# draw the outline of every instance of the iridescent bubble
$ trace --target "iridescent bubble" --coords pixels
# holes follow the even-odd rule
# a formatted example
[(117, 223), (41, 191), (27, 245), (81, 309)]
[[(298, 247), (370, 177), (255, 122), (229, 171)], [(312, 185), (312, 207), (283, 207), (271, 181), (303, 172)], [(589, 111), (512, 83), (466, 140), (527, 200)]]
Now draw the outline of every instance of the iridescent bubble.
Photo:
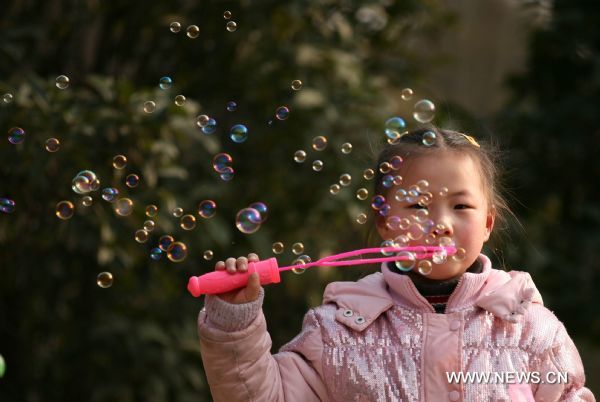
[(369, 194), (368, 189), (364, 188), (359, 188), (356, 193), (356, 197), (360, 200), (366, 200)]
[(415, 120), (421, 123), (427, 123), (432, 121), (435, 115), (435, 107), (434, 103), (426, 99), (424, 99), (417, 102), (414, 106), (413, 116)]
[(236, 111), (237, 107), (237, 103), (234, 101), (229, 101), (226, 105), (226, 109), (231, 112)]
[(402, 184), (403, 180), (402, 176), (398, 175), (394, 176), (393, 177), (393, 185), (397, 186)]
[(226, 166), (220, 174), (220, 178), (225, 181), (230, 181), (234, 176), (234, 170), (233, 168), (228, 166), (227, 168)]
[(386, 204), (386, 200), (384, 196), (380, 195), (377, 195), (372, 198), (371, 207), (375, 210), (379, 210)]
[(261, 220), (260, 222), (261, 224), (265, 222), (268, 216), (268, 208), (266, 204), (262, 202), (254, 202), (247, 207), (250, 208), (257, 210), (259, 212)]
[(80, 200), (82, 206), (87, 207), (91, 206), (93, 204), (93, 200), (91, 196), (85, 196), (81, 198), (81, 202)]
[(403, 158), (401, 156), (397, 155), (391, 158), (389, 163), (391, 167), (393, 170), (397, 170), (401, 167), (403, 162)]
[(386, 251), (386, 249), (392, 247), (396, 247), (394, 240), (390, 239), (386, 239), (381, 243), (380, 247), (380, 251), (382, 255), (388, 257), (393, 255), (395, 251)]
[(284, 250), (284, 244), (281, 242), (274, 242), (272, 246), (272, 252), (275, 254), (282, 254)]
[(12, 127), (12, 128), (8, 130), (8, 141), (12, 144), (19, 144), (23, 142), (25, 138), (25, 130), (19, 127)]
[(418, 209), (414, 214), (415, 220), (418, 222), (424, 222), (428, 219), (429, 215), (429, 211), (426, 209)]
[(186, 29), (186, 34), (188, 37), (193, 39), (198, 37), (200, 31), (198, 26), (196, 25), (189, 25)]
[(332, 184), (334, 185), (331, 185), (329, 190), (332, 195), (337, 195), (339, 192), (341, 188), (340, 185), (336, 184)]
[(57, 152), (60, 148), (60, 141), (56, 138), (50, 138), (46, 140), (45, 145), (45, 149), (49, 152), (54, 153), (52, 152)]
[(237, 29), (237, 23), (234, 21), (229, 21), (228, 23), (227, 21), (226, 27), (227, 31), (232, 32), (236, 31)]
[(401, 96), (402, 100), (407, 101), (411, 99), (413, 95), (413, 90), (410, 88), (404, 88), (401, 92)]
[(157, 213), (158, 211), (158, 207), (155, 205), (151, 204), (146, 207), (145, 212), (146, 216), (150, 217), (154, 217)]
[(345, 187), (351, 184), (351, 175), (347, 173), (345, 173), (340, 176), (339, 181), (340, 184)]
[(326, 137), (322, 136), (318, 136), (314, 138), (313, 139), (312, 144), (312, 148), (317, 151), (323, 151), (326, 147), (328, 142)]
[(149, 237), (149, 232), (144, 229), (140, 229), (135, 232), (135, 238), (136, 242), (140, 243), (144, 243), (147, 241)]
[(420, 224), (416, 223), (413, 223), (408, 229), (406, 235), (412, 240), (418, 240), (422, 238), (425, 232)]
[(224, 19), (230, 19), (232, 15), (231, 11), (225, 11), (223, 15)]
[(303, 85), (303, 84), (301, 80), (293, 80), (291, 84), (291, 88), (295, 91), (297, 91), (301, 89)]
[(74, 212), (74, 204), (69, 201), (61, 201), (56, 205), (55, 212), (56, 216), (60, 219), (65, 220), (69, 219), (73, 216)]
[(436, 251), (432, 254), (432, 262), (435, 264), (442, 264), (446, 262), (447, 258), (447, 251), (444, 249)]
[(401, 234), (394, 239), (395, 244), (399, 247), (406, 247), (410, 243), (410, 239), (405, 234)]
[(401, 202), (405, 201), (406, 198), (408, 193), (407, 192), (405, 189), (399, 188), (401, 189), (396, 190), (394, 197), (397, 200), (395, 201)]
[(304, 251), (304, 247), (303, 243), (299, 242), (297, 242), (292, 245), (292, 251), (295, 255), (299, 255), (303, 253)]
[(400, 259), (395, 262), (395, 266), (402, 271), (406, 272), (411, 270), (415, 266), (416, 260), (414, 253), (407, 251), (401, 251), (395, 255)]
[(447, 187), (442, 187), (439, 192), (439, 194), (442, 198), (443, 197), (447, 195), (449, 190), (448, 189)]
[(242, 233), (249, 234), (256, 232), (260, 228), (261, 224), (261, 218), (260, 214), (256, 209), (250, 208), (244, 208), (239, 211), (236, 216), (236, 226)]
[(179, 33), (181, 29), (181, 24), (178, 22), (172, 22), (170, 25), (170, 31), (174, 33)]
[(117, 188), (107, 187), (109, 188), (104, 188), (102, 191), (102, 198), (106, 201), (111, 202), (115, 201), (118, 195), (119, 195), (119, 191)]
[(172, 216), (178, 218), (180, 218), (183, 214), (183, 208), (179, 207), (177, 207), (172, 210)]
[(132, 200), (128, 198), (120, 198), (115, 202), (114, 207), (115, 213), (120, 216), (126, 216), (130, 215), (133, 211), (133, 206), (134, 204)]
[(415, 189), (420, 193), (424, 193), (428, 190), (429, 184), (430, 183), (426, 180), (422, 179), (418, 181), (417, 181)]
[(434, 145), (436, 140), (436, 136), (435, 132), (431, 131), (428, 131), (424, 133), (422, 137), (422, 143), (426, 146), (430, 146)]
[(391, 210), (391, 206), (387, 203), (386, 203), (381, 207), (382, 208), (378, 210), (378, 214), (381, 216), (387, 216), (390, 210)]
[(150, 232), (154, 230), (156, 225), (155, 226), (155, 222), (152, 220), (146, 220), (143, 225), (144, 230)]
[(64, 75), (61, 75), (57, 77), (55, 83), (56, 87), (62, 90), (63, 90), (69, 87), (69, 81), (70, 81), (68, 77)]
[[(307, 255), (302, 255), (293, 261), (291, 265), (305, 265), (311, 262), (311, 258)], [(301, 274), (305, 272), (307, 268), (299, 267), (295, 267), (297, 268), (292, 268), (291, 271), (296, 274)]]
[(174, 242), (171, 246), (167, 252), (167, 257), (170, 261), (175, 262), (181, 262), (186, 258), (187, 254), (187, 246), (182, 242)]
[(143, 105), (143, 109), (145, 113), (152, 113), (155, 111), (156, 107), (156, 103), (153, 101), (146, 101)]
[(14, 200), (8, 198), (0, 197), (0, 211), (4, 213), (10, 213), (14, 212), (16, 204)]
[(13, 95), (10, 93), (5, 93), (2, 98), (3, 102), (6, 104), (11, 103), (13, 100)]
[(294, 161), (298, 163), (303, 163), (306, 159), (306, 152), (303, 150), (299, 150), (294, 153)]
[(102, 272), (97, 275), (97, 280), (96, 282), (99, 287), (104, 288), (108, 288), (112, 286), (113, 284), (113, 277), (112, 273), (108, 272), (104, 271), (106, 272)]
[(138, 175), (136, 174), (130, 174), (126, 177), (125, 181), (126, 185), (131, 188), (134, 188), (138, 186), (140, 180)]
[(384, 174), (389, 173), (392, 168), (390, 163), (388, 162), (382, 162), (379, 166), (379, 171)]
[(180, 222), (180, 227), (185, 230), (192, 230), (195, 228), (196, 224), (196, 220), (195, 216), (190, 214), (186, 214), (181, 217)]
[(173, 236), (169, 235), (164, 235), (159, 238), (158, 245), (161, 251), (168, 251), (172, 246), (174, 242), (174, 240)]
[(402, 220), (399, 216), (393, 215), (394, 216), (387, 217), (385, 221), (386, 227), (390, 230), (391, 230), (395, 231), (400, 229), (401, 224)]
[(233, 142), (237, 143), (241, 143), (245, 142), (248, 136), (248, 130), (246, 126), (242, 124), (236, 124), (231, 128), (230, 133), (230, 138)]
[(312, 165), (312, 168), (313, 170), (318, 172), (322, 170), (324, 165), (322, 161), (320, 160), (315, 160)]
[(394, 177), (391, 175), (387, 174), (383, 176), (381, 180), (382, 185), (386, 188), (390, 188), (393, 186), (394, 182)]
[(367, 221), (367, 215), (364, 213), (359, 213), (359, 214), (356, 218), (356, 222), (359, 224), (365, 224)]
[(155, 261), (157, 261), (161, 259), (163, 255), (164, 252), (159, 247), (155, 247), (151, 249), (150, 254), (150, 258)]
[(122, 155), (117, 155), (113, 157), (113, 161), (112, 164), (114, 168), (120, 170), (126, 167), (127, 164), (127, 160), (126, 156)]
[(455, 246), (455, 242), (454, 241), (451, 237), (445, 236), (441, 237), (440, 237), (438, 242), (439, 246), (444, 247), (453, 247)]
[(430, 245), (434, 245), (437, 238), (434, 234), (430, 233), (426, 235), (424, 239), (425, 244)]
[(199, 203), (198, 209), (198, 213), (200, 217), (207, 219), (211, 218), (215, 215), (217, 208), (217, 204), (212, 200), (204, 200)]
[(431, 273), (433, 268), (431, 261), (427, 260), (422, 260), (417, 264), (418, 270), (418, 272), (423, 275), (427, 275)]
[(80, 194), (85, 194), (97, 190), (100, 183), (95, 173), (89, 170), (85, 170), (78, 173), (74, 178), (72, 182), (72, 188), (75, 193)]
[(351, 153), (352, 149), (353, 148), (351, 143), (345, 143), (341, 145), (341, 150), (343, 154), (347, 154)]
[(196, 124), (201, 128), (205, 127), (209, 122), (210, 121), (210, 117), (207, 115), (203, 114), (196, 117)]
[(363, 178), (366, 180), (370, 180), (374, 178), (375, 173), (373, 169), (367, 168), (369, 169), (365, 169), (363, 173)]
[(460, 247), (456, 249), (456, 253), (450, 258), (454, 261), (461, 261), (465, 259), (466, 257), (466, 250), (463, 248)]
[(406, 124), (404, 120), (400, 117), (392, 117), (386, 121), (385, 126), (385, 133), (388, 139), (395, 140), (406, 133)]
[(2, 355), (0, 353), (0, 377), (1, 379), (4, 375), (6, 370), (6, 366), (5, 361)]
[(176, 106), (182, 106), (184, 105), (186, 101), (186, 97), (183, 95), (177, 95), (174, 100), (174, 102)]
[(212, 165), (214, 170), (219, 173), (223, 173), (224, 172), (226, 167), (230, 167), (229, 166), (233, 161), (232, 157), (229, 154), (225, 153), (219, 153), (214, 156), (212, 160)]
[(290, 111), (288, 107), (284, 106), (281, 106), (276, 109), (275, 115), (278, 120), (286, 120), (289, 116)]
[(172, 86), (173, 82), (172, 78), (167, 76), (164, 76), (160, 78), (159, 83), (159, 87), (164, 90), (170, 89)]
[(216, 119), (210, 118), (209, 119), (205, 126), (202, 127), (201, 130), (203, 133), (208, 135), (212, 134), (216, 131), (217, 125)]

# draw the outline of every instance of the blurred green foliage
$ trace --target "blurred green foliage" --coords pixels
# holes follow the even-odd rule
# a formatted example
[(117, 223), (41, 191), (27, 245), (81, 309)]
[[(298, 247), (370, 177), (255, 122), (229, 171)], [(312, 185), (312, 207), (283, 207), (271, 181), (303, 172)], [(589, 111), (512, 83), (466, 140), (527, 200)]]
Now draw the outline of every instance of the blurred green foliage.
[[(282, 264), (292, 262), (291, 244), (300, 240), (311, 257), (358, 248), (369, 242), (368, 225), (358, 225), (354, 218), (369, 205), (356, 199), (355, 189), (372, 185), (361, 178), (364, 169), (371, 166), (382, 137), (382, 123), (393, 114), (410, 118), (412, 103), (400, 100), (399, 90), (410, 85), (418, 98), (431, 96), (421, 86), (438, 55), (432, 49), (445, 30), (460, 22), (438, 1), (364, 2), (338, 0), (275, 2), (83, 2), (54, 0), (43, 4), (12, 2), (0, 18), (0, 93), (12, 92), (14, 101), (0, 106), (0, 129), (21, 126), (27, 133), (23, 145), (0, 142), (0, 196), (16, 200), (16, 212), (0, 215), (0, 349), (8, 368), (0, 383), (0, 399), (26, 401), (210, 401), (197, 345), (196, 316), (203, 302), (186, 294), (187, 277), (210, 271), (217, 260), (254, 252), (270, 258), (272, 242), (283, 241), (287, 249), (278, 259)], [(545, 296), (575, 337), (592, 340), (599, 330), (592, 301), (598, 209), (585, 179), (573, 181), (575, 173), (597, 172), (589, 140), (598, 131), (591, 124), (597, 91), (579, 105), (590, 78), (582, 77), (577, 88), (565, 76), (582, 71), (549, 72), (547, 41), (561, 39), (562, 25), (534, 36), (531, 75), (515, 81), (515, 101), (503, 115), (498, 130), (517, 151), (512, 166), (519, 197), (530, 209), (519, 209), (531, 245), (530, 250), (510, 241), (505, 252), (509, 264), (531, 271)], [(284, 276), (282, 284), (268, 288), (265, 309), (275, 350), (297, 334), (307, 307), (319, 304), (324, 286), (332, 280), (355, 279), (377, 268), (361, 270), (310, 270), (301, 276)], [(87, 168), (96, 172), (103, 186), (113, 185), (135, 202), (134, 214), (121, 218), (95, 193), (92, 207), (77, 206), (75, 216), (66, 222), (55, 218), (54, 207), (59, 200), (79, 201), (70, 186), (76, 173)], [(235, 213), (255, 200), (269, 205), (269, 219), (258, 232), (245, 236), (234, 227)], [(169, 233), (189, 246), (184, 262), (151, 261), (148, 254), (160, 235)], [(193, 214), (203, 198), (217, 201), (218, 214), (209, 220), (199, 218), (194, 231), (184, 231), (170, 212), (176, 205)], [(157, 227), (146, 244), (135, 243), (133, 233), (143, 225), (145, 205), (158, 204)], [(459, 115), (466, 130), (485, 124), (436, 99), (439, 112), (435, 122), (442, 125)], [(216, 152), (231, 153), (236, 176), (229, 182), (221, 181), (210, 165)], [(573, 149), (568, 169), (539, 145), (549, 138), (557, 149)], [(248, 125), (250, 138), (242, 144), (232, 143), (226, 133), (236, 122)], [(196, 116), (204, 112), (218, 121), (218, 131), (205, 136), (196, 125)], [(333, 197), (328, 190), (343, 172), (352, 174), (352, 184)], [(116, 279), (110, 289), (100, 289), (95, 282), (100, 271), (111, 271)], [(310, 149), (311, 139), (318, 135), (326, 135), (330, 143), (323, 153)], [(131, 190), (122, 184), (127, 173), (139, 173), (142, 184)], [(224, 10), (230, 10), (239, 27), (235, 33), (225, 30)], [(126, 154), (129, 165), (121, 172), (110, 165), (116, 154)], [(52, 136), (61, 139), (58, 153), (46, 153), (43, 143)], [(275, 120), (274, 111), (280, 105), (288, 105), (292, 112), (286, 121)], [(70, 88), (58, 91), (53, 81), (60, 73), (70, 77)], [(159, 90), (158, 79), (167, 74), (175, 80), (171, 90)], [(295, 150), (304, 148), (309, 156), (303, 165), (292, 161)], [(185, 28), (192, 23), (201, 28), (197, 39), (186, 38)], [(142, 104), (149, 99), (158, 103), (155, 113), (143, 113)], [(325, 162), (323, 172), (315, 173), (309, 165), (317, 157)], [(353, 153), (344, 156), (339, 149), (343, 142), (353, 143)], [(289, 89), (294, 78), (305, 82), (301, 92)], [(183, 24), (178, 35), (168, 31), (172, 20)], [(236, 112), (227, 112), (224, 104), (233, 99), (239, 104)], [(187, 96), (182, 108), (172, 102), (177, 93)], [(205, 249), (215, 252), (212, 262), (202, 259)], [(552, 172), (552, 187), (546, 178)]]

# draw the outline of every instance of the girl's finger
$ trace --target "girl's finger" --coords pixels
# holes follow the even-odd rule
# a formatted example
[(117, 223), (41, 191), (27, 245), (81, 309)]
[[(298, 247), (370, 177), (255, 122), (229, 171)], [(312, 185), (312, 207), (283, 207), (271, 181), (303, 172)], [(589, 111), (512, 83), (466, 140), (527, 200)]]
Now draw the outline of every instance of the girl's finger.
[(232, 257), (231, 257), (227, 259), (226, 259), (225, 263), (227, 271), (230, 273), (235, 273), (236, 271), (236, 259)]
[(248, 268), (248, 260), (247, 258), (242, 256), (237, 259), (237, 269), (242, 272), (246, 272)]
[(249, 255), (248, 253), (248, 261), (253, 262), (258, 262), (259, 260), (259, 259), (258, 255), (254, 253), (250, 253)]
[(215, 270), (220, 271), (225, 270), (225, 262), (223, 261), (218, 261), (215, 266)]

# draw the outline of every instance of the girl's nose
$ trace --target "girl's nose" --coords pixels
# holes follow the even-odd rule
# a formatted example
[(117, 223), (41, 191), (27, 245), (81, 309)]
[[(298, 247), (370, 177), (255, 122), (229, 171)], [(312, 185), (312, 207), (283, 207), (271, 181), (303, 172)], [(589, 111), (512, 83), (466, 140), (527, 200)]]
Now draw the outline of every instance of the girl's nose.
[(444, 221), (439, 221), (435, 226), (433, 230), (433, 233), (437, 236), (451, 236), (453, 235), (453, 231), (451, 225)]

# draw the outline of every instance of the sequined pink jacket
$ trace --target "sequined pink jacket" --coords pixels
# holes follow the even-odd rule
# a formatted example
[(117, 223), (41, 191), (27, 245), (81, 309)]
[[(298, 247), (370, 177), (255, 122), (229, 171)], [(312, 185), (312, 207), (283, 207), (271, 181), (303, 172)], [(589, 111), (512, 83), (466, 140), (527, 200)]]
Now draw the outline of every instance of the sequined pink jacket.
[[(581, 359), (563, 324), (546, 308), (528, 273), (514, 271), (508, 272), (492, 269), (488, 257), (479, 255), (484, 267), (480, 274), (465, 272), (447, 303), (446, 314), (436, 314), (432, 306), (421, 296), (408, 276), (393, 273), (384, 265), (381, 272), (370, 275), (356, 282), (337, 282), (327, 285), (322, 305), (309, 311), (305, 316), (301, 333), (274, 355), (270, 354), (271, 342), (262, 310), (257, 309), (256, 316), (246, 328), (231, 333), (212, 325), (205, 309), (199, 314), (199, 332), (202, 358), (214, 401), (286, 401), (290, 402), (331, 401), (524, 401), (595, 401), (594, 395), (584, 385), (585, 378)], [(482, 376), (503, 372), (506, 378), (474, 379), (452, 384), (447, 377), (452, 373), (478, 373)], [(531, 375), (528, 384), (507, 384), (516, 381), (516, 376)], [(566, 372), (567, 382), (561, 376)]]

